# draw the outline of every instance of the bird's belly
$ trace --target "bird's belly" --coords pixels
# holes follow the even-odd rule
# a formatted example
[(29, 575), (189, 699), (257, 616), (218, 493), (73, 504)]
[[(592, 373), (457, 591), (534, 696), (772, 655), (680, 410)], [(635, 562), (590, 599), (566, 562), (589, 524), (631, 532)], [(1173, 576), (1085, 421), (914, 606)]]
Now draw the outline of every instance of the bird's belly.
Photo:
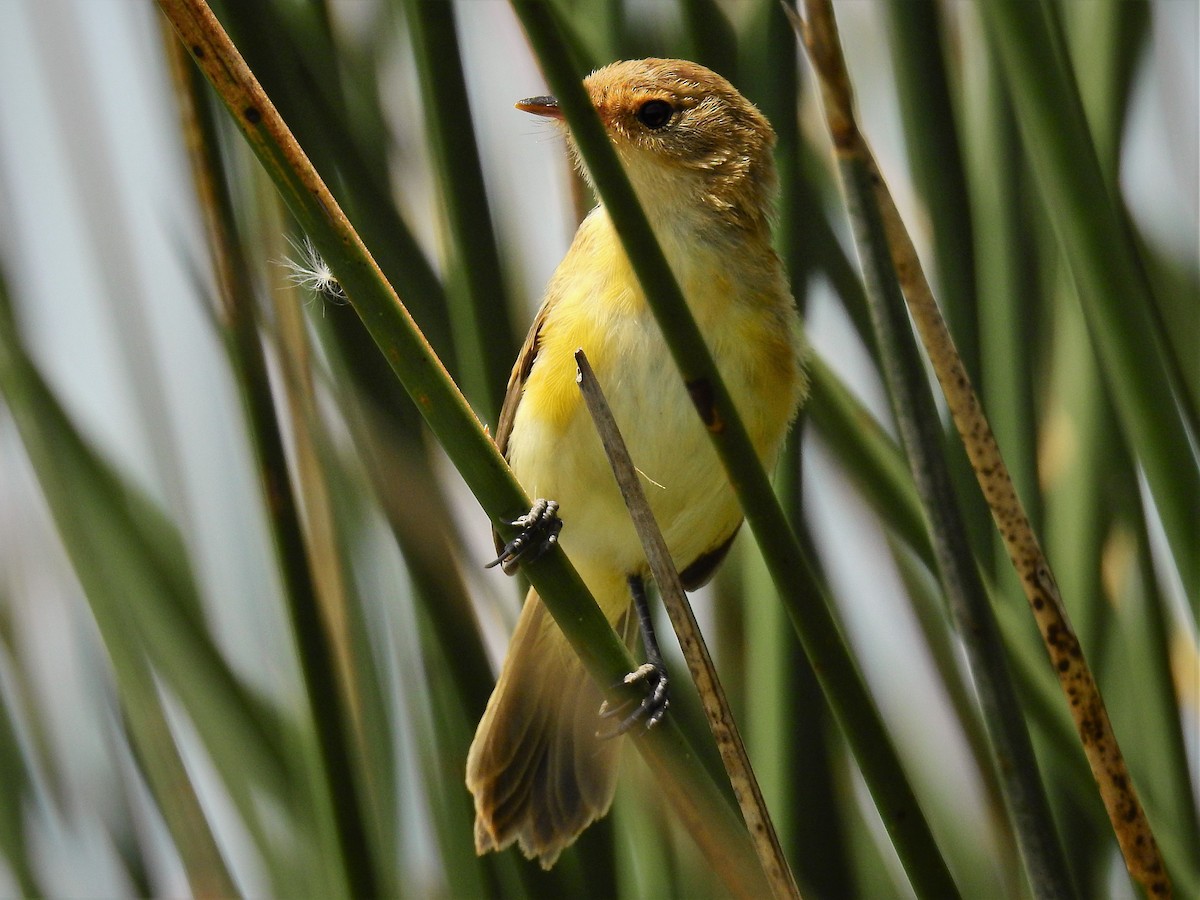
[[(606, 327), (580, 337), (627, 444), (643, 488), (677, 566), (683, 568), (730, 537), (742, 518), (739, 506), (710, 441), (657, 328), (646, 313), (606, 322)], [(570, 369), (569, 390), (579, 393), (574, 381), (574, 363), (566, 349), (547, 347), (540, 354), (517, 415), (509, 445), (509, 458), (517, 478), (531, 495), (558, 500), (563, 521), (562, 545), (577, 567), (631, 573), (646, 571), (645, 558), (588, 413), (581, 402), (574, 402), (567, 415), (543, 415), (544, 411), (561, 407), (539, 396), (558, 381), (557, 390), (564, 390), (564, 365)], [(784, 404), (760, 449), (769, 464), (790, 417), (790, 404)], [(736, 382), (744, 367), (718, 358), (733, 395), (753, 399), (752, 386)]]

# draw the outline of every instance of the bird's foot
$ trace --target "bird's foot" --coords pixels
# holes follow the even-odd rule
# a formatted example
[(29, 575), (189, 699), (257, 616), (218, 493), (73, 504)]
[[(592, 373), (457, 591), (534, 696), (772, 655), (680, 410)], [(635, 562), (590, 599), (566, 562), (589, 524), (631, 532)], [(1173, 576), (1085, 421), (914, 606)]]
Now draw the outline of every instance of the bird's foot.
[(668, 692), (668, 676), (664, 665), (648, 662), (626, 675), (621, 683), (629, 686), (644, 685), (647, 692), (641, 700), (631, 698), (610, 707), (607, 700), (602, 703), (599, 713), (601, 718), (606, 719), (622, 716), (621, 722), (610, 732), (606, 733), (596, 732), (599, 738), (612, 738), (624, 734), (644, 720), (644, 728), (648, 730), (659, 724), (664, 717), (670, 704)]
[(518, 562), (536, 560), (556, 543), (563, 524), (558, 517), (558, 502), (551, 500), (537, 499), (528, 513), (509, 523), (521, 529), (518, 534), (505, 544), (497, 558), (486, 564), (486, 569), (501, 565), (505, 572), (512, 572)]

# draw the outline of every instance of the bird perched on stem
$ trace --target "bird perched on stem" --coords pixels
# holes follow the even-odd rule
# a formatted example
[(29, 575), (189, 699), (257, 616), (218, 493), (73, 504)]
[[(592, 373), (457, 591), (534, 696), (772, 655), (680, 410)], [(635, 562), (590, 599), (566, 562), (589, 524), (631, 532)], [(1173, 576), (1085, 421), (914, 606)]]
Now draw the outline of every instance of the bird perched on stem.
[[(477, 852), (503, 849), (515, 841), (547, 869), (590, 823), (606, 813), (613, 798), (622, 732), (642, 722), (655, 724), (667, 710), (667, 676), (652, 633), (643, 582), (649, 567), (577, 387), (574, 351), (583, 347), (609, 400), (684, 585), (690, 589), (705, 583), (725, 556), (743, 518), (740, 507), (603, 205), (586, 217), (555, 274), (512, 372), (495, 439), (528, 494), (554, 500), (562, 520), (561, 545), (612, 624), (628, 623), (632, 598), (644, 636), (648, 661), (626, 681), (645, 683), (646, 700), (634, 710), (609, 710), (624, 718), (608, 728), (597, 715), (602, 697), (534, 590), (526, 598), (505, 662), (469, 752), (466, 782), (475, 800)], [(719, 74), (683, 60), (647, 59), (614, 63), (591, 74), (584, 82), (764, 465), (771, 466), (806, 391), (800, 323), (780, 260), (771, 246), (771, 214), (775, 188), (772, 128), (759, 111)], [(530, 527), (500, 553), (509, 570), (540, 529), (553, 540), (555, 504), (540, 500), (523, 523)], [(563, 123), (555, 98), (539, 97), (517, 103), (517, 108)], [(567, 136), (572, 158), (582, 168), (577, 149)]]

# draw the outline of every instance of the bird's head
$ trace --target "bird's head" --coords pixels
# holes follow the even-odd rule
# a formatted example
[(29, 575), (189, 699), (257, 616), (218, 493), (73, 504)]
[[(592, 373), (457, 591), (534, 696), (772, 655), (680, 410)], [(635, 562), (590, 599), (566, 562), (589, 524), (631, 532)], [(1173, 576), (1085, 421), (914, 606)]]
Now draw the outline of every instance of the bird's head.
[[(641, 200), (652, 220), (693, 213), (704, 221), (741, 229), (765, 228), (776, 184), (773, 158), (774, 132), (764, 116), (723, 77), (693, 62), (669, 59), (619, 61), (597, 70), (585, 79), (584, 85)], [(563, 121), (554, 97), (537, 97), (517, 103), (517, 108)], [(570, 142), (573, 159), (583, 168), (576, 147)]]

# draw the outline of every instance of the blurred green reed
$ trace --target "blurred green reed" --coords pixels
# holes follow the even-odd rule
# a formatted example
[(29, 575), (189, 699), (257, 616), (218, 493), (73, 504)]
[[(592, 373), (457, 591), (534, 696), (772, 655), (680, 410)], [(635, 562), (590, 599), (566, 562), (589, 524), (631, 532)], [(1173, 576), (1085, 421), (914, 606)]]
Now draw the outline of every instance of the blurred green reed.
[[(256, 662), (290, 681), (286, 703), (229, 660), (215, 628), (186, 509), (166, 505), (89, 439), (40, 369), (21, 323), (29, 298), (11, 278), (0, 278), (0, 425), (13, 425), (90, 610), (107, 674), (90, 686), (96, 707), (114, 711), (111, 735), (133, 760), (171, 861), (197, 896), (722, 896), (726, 891), (632, 749), (615, 809), (547, 874), (512, 851), (479, 859), (473, 854), (471, 801), (462, 783), (466, 748), (494, 679), (488, 645), (514, 618), (517, 592), (478, 573), (490, 550), (423, 418), (355, 307), (306, 298), (273, 266), (303, 234), (208, 86), (185, 57), (175, 93), (189, 123), (197, 206), (207, 218), (208, 256), (194, 280), (242, 400), (240, 431), (262, 488), (227, 516), (266, 523), (288, 636), (285, 656)], [(1085, 4), (999, 4), (993, 9), (905, 2), (870, 7), (888, 38), (912, 184), (926, 220), (907, 223), (928, 238), (936, 289), (1061, 586), (1180, 896), (1200, 894), (1200, 832), (1185, 729), (1196, 724), (1197, 496), (1197, 261), (1171, 258), (1127, 215), (1118, 176), (1155, 5), (1115, 0)], [(536, 286), (521, 285), (506, 257), (518, 253), (487, 195), (483, 164), (493, 152), (474, 125), (459, 21), (475, 4), (404, 0), (372, 5), (370, 30), (340, 28), (338, 4), (213, 2), (217, 15), (431, 345), (485, 423), (493, 422)], [(812, 397), (774, 483), (815, 585), (833, 583), (833, 621), (860, 655), (849, 615), (880, 598), (838, 594), (800, 475), (810, 449), (821, 446), (882, 531), (885, 558), (862, 563), (895, 570), (919, 628), (910, 655), (930, 662), (944, 696), (878, 704), (898, 762), (890, 789), (911, 789), (932, 837), (930, 867), (945, 866), (962, 896), (1031, 896), (990, 763), (987, 731), (938, 580), (925, 510), (890, 421), (878, 421), (816, 345)], [(806, 897), (905, 896), (925, 882), (901, 866), (911, 834), (903, 823), (889, 840), (852, 751), (859, 735), (841, 732), (753, 539), (744, 537), (717, 582), (711, 642), (800, 889)], [(776, 123), (781, 187), (777, 239), (802, 308), (830, 294), (874, 361), (878, 355), (822, 128), (811, 128), (810, 70), (774, 0), (636, 3), (551, 0), (576, 72), (623, 56), (688, 56), (722, 71)], [(955, 493), (1048, 795), (1077, 895), (1131, 895), (1104, 812), (1021, 594), (973, 482), (961, 476), (957, 438), (936, 421), (946, 438)], [(52, 893), (41, 829), (93, 802), (123, 876), (138, 893), (159, 890), (164, 847), (130, 824), (141, 814), (129, 793), (78, 799), (57, 766), (28, 660), (5, 610), (30, 599), (0, 579), (0, 868), (20, 895)], [(393, 186), (397, 138), (426, 145), (440, 255), (431, 259)], [(702, 718), (683, 686), (672, 709), (708, 781), (713, 815), (727, 815)], [(384, 81), (398, 63), (416, 71), (423, 115), (394, 133)], [(965, 751), (913, 740), (932, 705), (945, 706)], [(943, 768), (980, 786), (979, 809), (946, 799)], [(1074, 79), (1084, 109), (1064, 108)], [(1038, 45), (1046, 23), (1062, 45)]]

